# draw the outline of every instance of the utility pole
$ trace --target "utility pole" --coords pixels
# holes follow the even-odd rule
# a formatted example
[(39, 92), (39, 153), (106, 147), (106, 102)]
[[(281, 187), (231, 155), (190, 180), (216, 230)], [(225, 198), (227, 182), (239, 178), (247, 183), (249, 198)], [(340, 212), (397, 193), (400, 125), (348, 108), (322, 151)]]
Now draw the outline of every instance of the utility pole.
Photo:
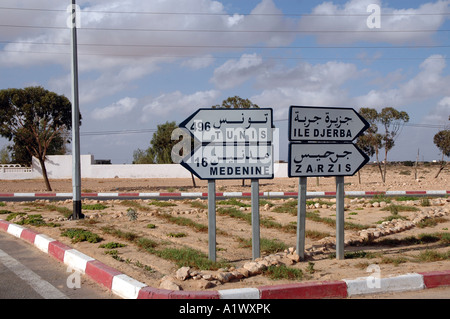
[(80, 120), (79, 103), (78, 80), (78, 65), (77, 42), (77, 21), (81, 21), (77, 16), (79, 13), (77, 9), (76, 0), (72, 0), (71, 11), (71, 34), (72, 56), (72, 165), (73, 163), (72, 172), (73, 198), (73, 212), (72, 219), (77, 220), (85, 217), (82, 213), (81, 194), (81, 176), (80, 153), (80, 134), (79, 130)]

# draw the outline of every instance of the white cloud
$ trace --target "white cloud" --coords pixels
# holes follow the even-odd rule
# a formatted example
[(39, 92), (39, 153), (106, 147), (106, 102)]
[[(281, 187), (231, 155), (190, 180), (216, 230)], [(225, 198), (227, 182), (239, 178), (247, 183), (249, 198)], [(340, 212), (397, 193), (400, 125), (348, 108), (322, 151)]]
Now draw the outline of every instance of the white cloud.
[(193, 70), (197, 70), (209, 67), (214, 61), (214, 57), (212, 55), (208, 54), (208, 55), (193, 58), (182, 62), (181, 66), (189, 68)]
[[(194, 70), (211, 66), (213, 53), (233, 51), (235, 47), (266, 44), (270, 45), (285, 44), (293, 40), (293, 35), (289, 33), (255, 32), (241, 32), (249, 30), (290, 30), (296, 25), (291, 20), (283, 16), (272, 0), (262, 0), (251, 12), (270, 15), (246, 15), (228, 14), (221, 2), (210, 0), (197, 0), (185, 1), (171, 0), (159, 1), (117, 0), (107, 1), (101, 0), (81, 1), (77, 2), (81, 7), (81, 26), (78, 30), (78, 46), (80, 78), (85, 75), (84, 86), (80, 88), (80, 97), (85, 102), (92, 102), (132, 86), (135, 81), (157, 70), (162, 64), (174, 62), (189, 56), (196, 57), (181, 64)], [(16, 11), (12, 14), (7, 10), (0, 10), (0, 21), (5, 24), (19, 25), (48, 26), (57, 28), (1, 28), (0, 35), (11, 42), (0, 49), (0, 66), (23, 66), (62, 65), (69, 73), (70, 67), (70, 30), (65, 26), (70, 13), (66, 12), (67, 5), (55, 0), (39, 1), (39, 8), (53, 9), (49, 11)], [(29, 2), (5, 0), (5, 5), (18, 8), (29, 8)], [(206, 13), (201, 15), (161, 14), (139, 14), (139, 12), (159, 12), (164, 13), (175, 12), (197, 12)]]
[(184, 116), (199, 108), (208, 108), (215, 104), (217, 99), (220, 95), (220, 92), (213, 90), (207, 91), (200, 91), (189, 95), (185, 95), (179, 91), (176, 91), (171, 93), (163, 94), (154, 99), (148, 98), (146, 99), (150, 99), (145, 105), (142, 110), (141, 122), (147, 122), (156, 117), (172, 115), (173, 117)]
[(254, 96), (250, 99), (256, 104), (266, 107), (273, 107), (275, 110), (275, 117), (280, 118), (287, 118), (287, 109), (292, 105), (317, 106), (344, 106), (349, 102), (350, 98), (347, 91), (343, 87), (347, 82), (360, 76), (361, 73), (354, 64), (331, 61), (326, 63), (314, 65), (306, 62), (302, 62), (291, 68), (287, 68), (279, 66), (275, 66), (267, 72), (260, 74), (256, 81), (256, 85), (263, 89), (262, 93)]
[[(450, 88), (448, 84), (450, 81), (450, 76), (444, 76), (443, 74), (446, 67), (446, 63), (442, 55), (432, 55), (420, 64), (420, 72), (406, 82), (398, 82), (395, 88), (387, 89), (383, 88), (379, 90), (373, 89), (366, 94), (355, 98), (357, 105), (362, 105), (368, 107), (381, 108), (387, 105), (397, 106), (401, 106), (429, 98), (450, 94)], [(397, 72), (396, 77), (398, 78), (402, 75)]]
[(106, 107), (102, 108), (95, 109), (92, 113), (92, 117), (95, 119), (100, 120), (108, 119), (113, 117), (122, 116), (131, 112), (136, 106), (139, 100), (135, 98), (126, 97), (113, 104)]
[[(86, 68), (105, 69), (137, 60), (145, 62), (151, 57), (156, 58), (185, 55), (204, 55), (216, 51), (228, 50), (227, 45), (249, 45), (257, 43), (285, 43), (292, 40), (292, 34), (278, 34), (259, 32), (255, 33), (239, 32), (251, 29), (256, 30), (285, 30), (294, 26), (291, 21), (282, 16), (258, 16), (228, 15), (220, 2), (208, 0), (179, 1), (175, 0), (157, 1), (140, 1), (136, 0), (122, 1), (106, 1), (94, 0), (81, 3), (81, 26), (78, 30), (79, 53), (81, 57), (80, 62), (80, 69)], [(0, 20), (4, 24), (46, 26), (56, 27), (61, 29), (2, 28), (0, 35), (13, 41), (28, 42), (28, 45), (15, 43), (7, 45), (6, 49), (13, 52), (2, 54), (4, 63), (13, 62), (18, 65), (47, 62), (54, 63), (56, 58), (48, 54), (18, 54), (18, 52), (36, 52), (49, 51), (59, 53), (70, 53), (70, 46), (44, 46), (35, 43), (70, 43), (70, 30), (65, 26), (69, 13), (65, 12), (67, 5), (61, 5), (60, 1), (49, 0), (41, 4), (41, 8), (62, 10), (41, 13), (22, 11), (16, 17), (7, 10), (0, 11)], [(251, 12), (258, 13), (282, 13), (271, 0), (264, 0)], [(200, 12), (205, 14), (200, 16), (196, 15), (138, 14), (140, 12), (180, 12)], [(12, 7), (30, 7), (25, 3), (15, 3)], [(195, 32), (195, 30), (206, 31), (224, 31), (222, 32)], [(115, 10), (120, 13), (108, 13)], [(64, 63), (61, 59), (58, 63)]]
[(276, 86), (281, 87), (291, 87), (306, 91), (318, 91), (326, 87), (338, 87), (348, 81), (348, 80), (357, 76), (359, 72), (354, 64), (332, 61), (321, 64), (314, 65), (303, 61), (292, 68), (279, 67), (271, 69), (270, 72), (261, 73), (258, 79), (258, 86), (265, 88), (272, 88)]
[(214, 75), (210, 82), (214, 83), (219, 89), (227, 89), (232, 88), (238, 86), (246, 81), (252, 77), (258, 76), (258, 73), (263, 71), (266, 65), (263, 60), (259, 55), (255, 54), (244, 54), (239, 60), (233, 59), (229, 60), (219, 67), (214, 71)]
[(424, 119), (424, 122), (427, 123), (441, 125), (439, 124), (448, 125), (449, 121), (450, 113), (450, 96), (446, 96), (439, 101), (436, 107), (434, 107)]
[[(313, 9), (310, 15), (303, 16), (300, 21), (299, 26), (300, 30), (305, 31), (316, 31), (310, 33), (316, 36), (319, 43), (326, 44), (339, 44), (354, 43), (359, 41), (389, 43), (395, 44), (414, 43), (427, 43), (431, 40), (431, 36), (442, 26), (447, 17), (444, 15), (422, 15), (425, 13), (434, 13), (449, 12), (450, 1), (437, 1), (433, 3), (426, 3), (417, 8), (403, 9), (396, 9), (389, 7), (387, 3), (380, 0), (351, 0), (342, 5), (338, 5), (331, 2), (324, 2)], [(370, 29), (367, 24), (367, 20), (371, 14), (367, 9), (370, 4), (380, 5), (381, 11), (381, 28), (377, 29)], [(353, 31), (343, 33), (329, 32), (317, 33), (317, 31), (340, 31), (338, 30)], [(429, 30), (432, 32), (392, 32), (395, 31), (413, 31), (415, 30)]]

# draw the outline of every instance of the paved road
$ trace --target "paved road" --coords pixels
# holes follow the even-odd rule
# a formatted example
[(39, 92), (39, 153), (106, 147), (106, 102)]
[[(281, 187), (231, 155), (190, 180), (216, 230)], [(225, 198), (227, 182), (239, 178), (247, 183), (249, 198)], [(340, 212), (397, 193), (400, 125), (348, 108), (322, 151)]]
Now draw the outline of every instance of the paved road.
[(22, 240), (0, 231), (0, 299), (120, 299), (109, 291), (88, 278), (74, 271), (70, 271), (66, 266)]

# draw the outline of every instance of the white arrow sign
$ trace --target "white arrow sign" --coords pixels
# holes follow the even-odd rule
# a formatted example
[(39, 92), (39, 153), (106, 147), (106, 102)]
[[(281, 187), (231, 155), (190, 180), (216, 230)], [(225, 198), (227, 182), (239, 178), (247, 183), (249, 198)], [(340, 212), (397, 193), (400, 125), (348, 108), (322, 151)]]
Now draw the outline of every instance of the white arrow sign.
[(234, 145), (211, 144), (197, 148), (194, 153), (182, 160), (181, 165), (201, 179), (208, 180), (233, 179), (273, 179), (273, 174), (272, 145), (268, 144), (264, 145), (258, 145), (240, 144)]
[(201, 145), (181, 160), (181, 165), (201, 179), (211, 180), (222, 179), (273, 179), (273, 122), (272, 109), (199, 109), (178, 126), (188, 130), (194, 138), (195, 145)]
[(352, 176), (369, 161), (369, 157), (360, 150), (356, 145), (352, 144), (321, 143), (315, 144), (303, 144), (291, 143), (289, 151), (288, 177), (309, 177), (332, 176)]
[(330, 108), (318, 107), (290, 106), (289, 141), (323, 141), (350, 142), (357, 138), (364, 131), (369, 128), (369, 123), (352, 108)]
[(186, 128), (196, 139), (202, 143), (219, 142), (245, 142), (272, 141), (273, 118), (273, 109), (199, 109), (179, 125), (180, 128)]

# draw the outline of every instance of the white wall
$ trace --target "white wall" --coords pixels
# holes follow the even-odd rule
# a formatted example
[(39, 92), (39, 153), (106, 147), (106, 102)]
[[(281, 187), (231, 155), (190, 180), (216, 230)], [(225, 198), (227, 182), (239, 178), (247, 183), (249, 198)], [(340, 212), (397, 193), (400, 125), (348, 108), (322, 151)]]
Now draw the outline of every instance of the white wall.
[[(82, 155), (80, 159), (81, 167), (81, 178), (133, 178), (137, 179), (142, 178), (191, 178), (190, 172), (179, 164), (145, 164), (135, 165), (131, 164), (109, 165), (95, 165), (93, 155)], [(47, 158), (46, 165), (47, 172), (50, 179), (72, 179), (72, 155), (63, 155), (59, 156), (53, 155)], [(27, 172), (22, 172), (22, 170), (0, 170), (0, 180), (31, 179), (42, 178), (42, 171), (38, 160), (33, 158), (31, 170)], [(287, 177), (287, 163), (274, 163), (275, 177)]]

